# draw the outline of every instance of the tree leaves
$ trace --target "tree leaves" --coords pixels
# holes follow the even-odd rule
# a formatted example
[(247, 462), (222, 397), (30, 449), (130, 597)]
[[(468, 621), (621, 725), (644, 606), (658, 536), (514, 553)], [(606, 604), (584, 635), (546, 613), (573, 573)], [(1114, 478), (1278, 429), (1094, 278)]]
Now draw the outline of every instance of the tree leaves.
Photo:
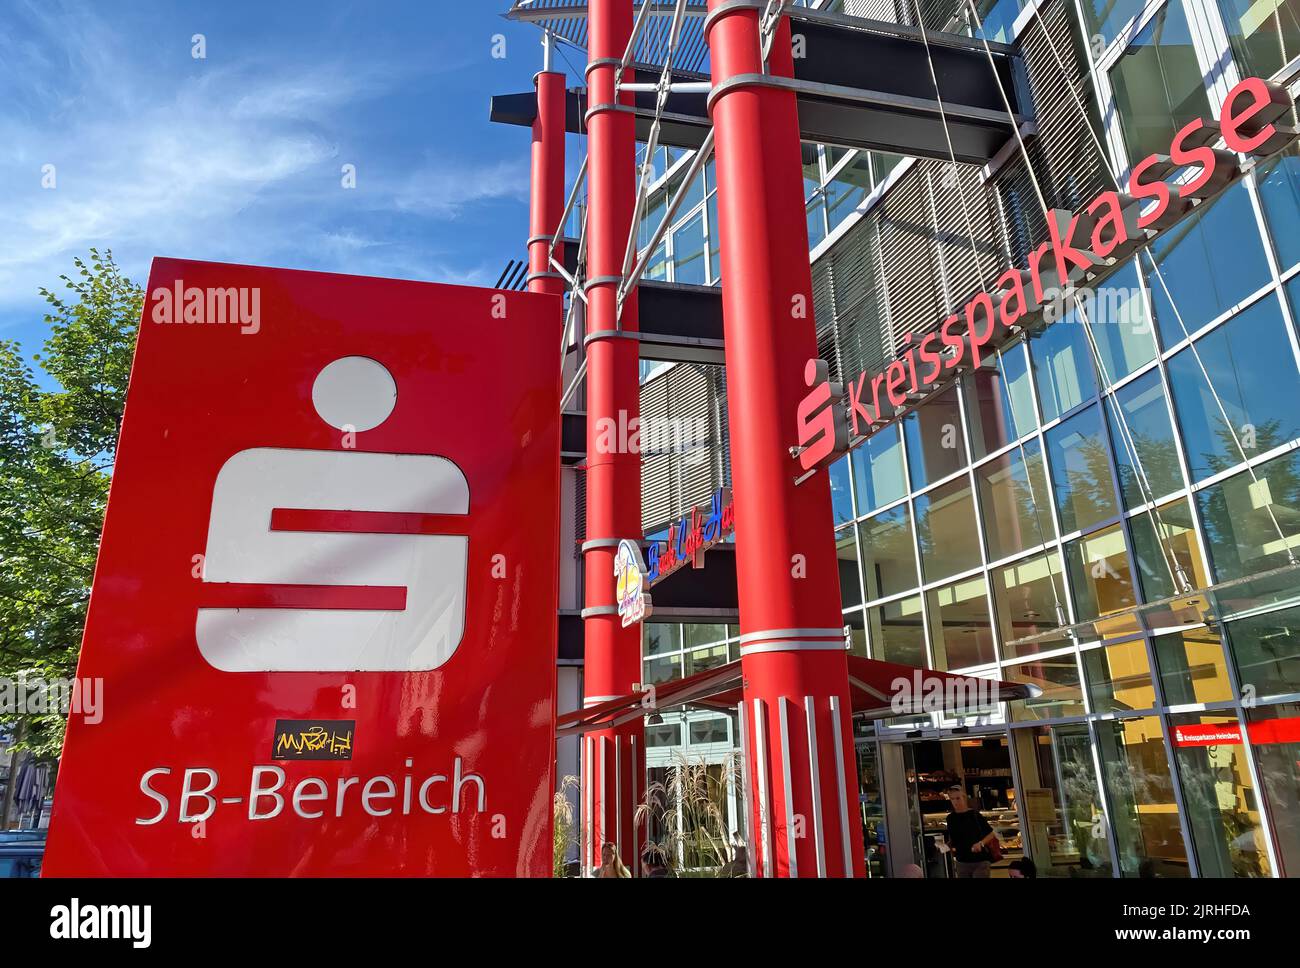
[[(144, 292), (123, 275), (110, 254), (91, 249), (88, 260), (74, 259), (75, 272), (62, 277), (62, 289), (41, 291), (49, 305), (50, 335), (34, 358), (58, 386), (53, 390), (41, 389), (15, 343), (0, 340), (0, 677), (46, 679), (74, 677)], [(62, 743), (63, 721), (59, 716), (29, 716), (23, 744), (43, 757), (57, 756)], [(5, 714), (0, 721), (12, 728), (18, 716)]]

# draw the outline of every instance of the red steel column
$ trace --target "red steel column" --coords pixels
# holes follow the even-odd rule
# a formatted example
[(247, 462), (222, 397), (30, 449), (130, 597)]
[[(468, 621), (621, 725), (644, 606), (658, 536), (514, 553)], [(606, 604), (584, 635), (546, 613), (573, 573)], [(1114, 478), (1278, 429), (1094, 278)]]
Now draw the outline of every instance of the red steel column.
[[(635, 199), (635, 131), (633, 114), (615, 109), (616, 74), (632, 30), (633, 0), (592, 0), (588, 15), (588, 129), (587, 376), (587, 539), (583, 545), (585, 572), (585, 644), (584, 703), (588, 705), (629, 693), (641, 679), (641, 626), (622, 627), (616, 610), (613, 562), (618, 539), (641, 540), (641, 458), (618, 430), (626, 427), (630, 436), (639, 422), (639, 347), (636, 296), (631, 294), (623, 309), (620, 331), (616, 304)], [(624, 865), (636, 872), (644, 830), (634, 834), (633, 813), (644, 782), (642, 724), (638, 719), (619, 727), (590, 733), (584, 741), (586, 789), (582, 795), (590, 864), (599, 865), (602, 844), (616, 844)], [(630, 91), (617, 100), (632, 104)]]
[[(794, 92), (752, 82), (726, 86), (737, 75), (762, 75), (758, 2), (742, 6), (723, 0), (709, 0), (708, 36), (714, 90), (709, 99), (716, 144), (723, 302), (744, 690), (745, 762), (750, 781), (755, 865), (760, 876), (863, 876), (864, 870), (837, 561), (828, 475), (822, 472), (797, 487), (798, 464), (791, 454), (805, 362), (817, 356), (796, 102)], [(770, 75), (788, 77), (794, 73), (789, 24), (783, 17), (770, 57)]]
[[(564, 178), (566, 122), (566, 102), (565, 77), (563, 73), (544, 70), (535, 77), (537, 93), (537, 115), (532, 126), (531, 155), (529, 266), (528, 287), (530, 291), (563, 295), (566, 288), (563, 279), (549, 262), (547, 254), (551, 237), (557, 232), (565, 203)], [(554, 253), (558, 261), (563, 262), (563, 245), (557, 245)]]

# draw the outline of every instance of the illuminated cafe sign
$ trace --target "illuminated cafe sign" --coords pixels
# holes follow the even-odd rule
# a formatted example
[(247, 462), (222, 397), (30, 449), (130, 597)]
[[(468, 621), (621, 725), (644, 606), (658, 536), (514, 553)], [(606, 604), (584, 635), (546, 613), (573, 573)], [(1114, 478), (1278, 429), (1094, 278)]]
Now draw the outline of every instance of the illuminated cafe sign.
[(647, 591), (649, 584), (646, 578), (646, 569), (639, 546), (635, 541), (624, 539), (619, 542), (614, 561), (614, 573), (616, 584), (616, 603), (622, 626), (627, 627), (646, 618), (651, 612), (651, 601)]
[(730, 488), (725, 487), (715, 490), (709, 505), (694, 508), (669, 528), (668, 540), (662, 550), (658, 541), (651, 542), (648, 551), (648, 585), (654, 585), (689, 563), (696, 568), (703, 567), (704, 553), (723, 540), (734, 531), (734, 506)]
[[(1285, 86), (1250, 77), (1236, 85), (1224, 99), (1218, 122), (1197, 117), (1173, 136), (1168, 154), (1150, 154), (1133, 165), (1126, 192), (1105, 191), (1079, 213), (1056, 208), (1046, 213), (1049, 239), (1029, 254), (1027, 269), (1010, 268), (999, 277), (992, 292), (981, 292), (913, 346), (913, 334), (905, 338), (906, 351), (877, 374), (860, 373), (843, 387), (828, 383), (825, 361), (810, 360), (805, 369), (805, 384), (811, 388), (798, 408), (798, 447), (793, 449), (806, 476), (847, 450), (850, 429), (854, 438), (868, 436), (964, 369), (978, 369), (992, 353), (1040, 320), (1045, 306), (1061, 299), (1077, 284), (1112, 267), (1186, 215), (1194, 206), (1220, 193), (1242, 174), (1237, 153), (1265, 157), (1285, 148), (1300, 132), (1274, 123), (1294, 106)], [(1190, 176), (1180, 183), (1170, 183), (1179, 172)], [(1220, 137), (1227, 148), (1212, 147)]]

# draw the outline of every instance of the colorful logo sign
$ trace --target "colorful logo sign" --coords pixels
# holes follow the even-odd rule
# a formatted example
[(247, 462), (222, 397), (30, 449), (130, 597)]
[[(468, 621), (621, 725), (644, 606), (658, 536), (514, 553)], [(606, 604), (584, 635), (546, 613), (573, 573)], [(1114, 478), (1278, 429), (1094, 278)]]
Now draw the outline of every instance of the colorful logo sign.
[(623, 628), (645, 619), (651, 613), (650, 599), (647, 593), (648, 585), (645, 578), (646, 569), (639, 547), (636, 542), (625, 539), (620, 541), (614, 560), (614, 572), (616, 583), (616, 601)]
[(696, 568), (703, 567), (704, 553), (734, 532), (734, 507), (730, 487), (716, 490), (708, 506), (695, 508), (670, 527), (668, 539), (664, 547), (660, 548), (659, 542), (652, 542), (649, 547), (647, 581), (652, 586), (689, 563)]
[[(104, 719), (70, 718), (44, 867), (46, 875), (455, 875), (550, 875), (559, 500), (559, 370), (552, 352), (563, 322), (559, 297), (392, 280), (160, 259), (151, 272), (78, 673), (104, 682)], [(162, 325), (154, 303), (181, 280), (204, 291), (258, 291), (258, 327)]]
[[(803, 470), (810, 471), (841, 453), (839, 421), (846, 421), (854, 437), (866, 437), (922, 400), (931, 390), (968, 368), (979, 368), (992, 353), (1041, 319), (1044, 308), (1091, 274), (1105, 271), (1183, 217), (1195, 204), (1219, 193), (1242, 174), (1237, 153), (1263, 157), (1280, 151), (1297, 136), (1295, 130), (1274, 125), (1294, 106), (1285, 86), (1250, 77), (1234, 87), (1223, 101), (1218, 121), (1196, 118), (1176, 132), (1166, 153), (1151, 154), (1134, 164), (1125, 192), (1105, 191), (1079, 213), (1057, 208), (1045, 213), (1050, 239), (1028, 254), (1028, 268), (1010, 268), (997, 279), (994, 290), (977, 294), (964, 307), (918, 341), (907, 335), (905, 350), (878, 375), (863, 371), (846, 381), (847, 394), (828, 384), (825, 361), (811, 360), (806, 364), (805, 382), (811, 389), (797, 409), (798, 457)], [(1221, 137), (1227, 149), (1211, 147)]]

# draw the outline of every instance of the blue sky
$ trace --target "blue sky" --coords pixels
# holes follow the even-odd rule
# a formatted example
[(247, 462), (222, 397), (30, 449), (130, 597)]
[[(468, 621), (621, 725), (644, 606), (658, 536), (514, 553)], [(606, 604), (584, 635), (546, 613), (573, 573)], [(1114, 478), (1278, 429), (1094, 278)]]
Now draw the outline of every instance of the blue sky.
[[(528, 90), (541, 61), (538, 29), (503, 20), (507, 0), (446, 0), (350, 2), (290, 0), (108, 3), (10, 0), (0, 41), (0, 338), (19, 340), (29, 357), (44, 339), (42, 285), (52, 288), (90, 246), (111, 248), (128, 275), (143, 286), (152, 256), (160, 255), (491, 286), (508, 259), (522, 257), (527, 233), (528, 131), (487, 121), (489, 95)], [(342, 188), (344, 164), (356, 165), (356, 189)], [(42, 188), (44, 165), (55, 165), (56, 188)], [(206, 38), (206, 58), (191, 55), (196, 32)], [(492, 57), (495, 34), (505, 35), (505, 58)], [(581, 67), (582, 54), (567, 50), (570, 61)]]

